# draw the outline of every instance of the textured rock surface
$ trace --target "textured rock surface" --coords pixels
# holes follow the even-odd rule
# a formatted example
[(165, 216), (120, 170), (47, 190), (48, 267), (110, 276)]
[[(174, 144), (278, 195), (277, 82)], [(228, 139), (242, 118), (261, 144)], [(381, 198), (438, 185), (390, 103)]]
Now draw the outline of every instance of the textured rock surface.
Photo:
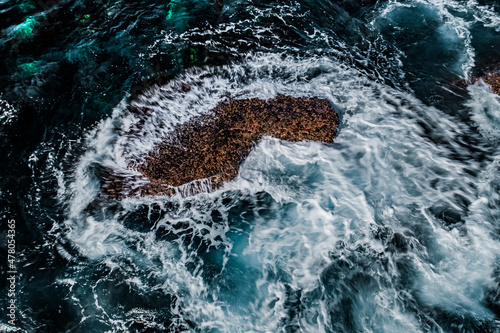
[(331, 143), (336, 134), (339, 123), (338, 115), (326, 99), (298, 97), (279, 95), (266, 101), (255, 98), (238, 100), (230, 98), (218, 105), (207, 114), (197, 117), (177, 126), (166, 139), (154, 151), (149, 154), (144, 163), (136, 168), (151, 182), (126, 191), (126, 178), (115, 178), (115, 184), (104, 189), (109, 194), (116, 197), (132, 195), (147, 195), (170, 194), (176, 192), (173, 188), (183, 186), (183, 192), (189, 194), (206, 191), (219, 187), (225, 182), (234, 179), (237, 175), (239, 166), (249, 154), (259, 139), (266, 135), (293, 142), (308, 140)]
[(493, 74), (487, 75), (482, 78), (484, 81), (486, 83), (490, 85), (493, 91), (494, 92), (499, 95), (500, 95), (500, 73), (495, 73)]
[(490, 86), (495, 94), (500, 95), (500, 72), (497, 68), (494, 71), (488, 72), (483, 71), (478, 74), (468, 81), (464, 80), (460, 80), (453, 82), (453, 85), (458, 87), (464, 89), (468, 86), (477, 82), (481, 79)]

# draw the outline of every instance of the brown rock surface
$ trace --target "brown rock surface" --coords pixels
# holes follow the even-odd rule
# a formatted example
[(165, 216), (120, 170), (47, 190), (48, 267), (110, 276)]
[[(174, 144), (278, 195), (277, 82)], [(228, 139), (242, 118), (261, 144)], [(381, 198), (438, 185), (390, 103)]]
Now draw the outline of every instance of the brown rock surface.
[(500, 73), (495, 73), (493, 74), (487, 75), (482, 78), (484, 81), (486, 83), (490, 85), (494, 93), (500, 95)]
[(249, 154), (257, 141), (266, 135), (293, 142), (308, 140), (331, 143), (336, 134), (339, 123), (338, 115), (327, 100), (314, 97), (310, 98), (303, 97), (297, 98), (281, 95), (267, 101), (256, 98), (239, 100), (230, 98), (220, 103), (207, 114), (199, 116), (177, 126), (165, 140), (152, 152), (148, 155), (143, 164), (136, 167), (150, 182), (138, 188), (127, 190), (123, 179), (104, 189), (108, 194), (115, 197), (142, 195), (174, 194), (176, 187), (187, 184), (188, 188), (183, 191), (192, 194), (206, 190), (207, 186), (213, 189), (221, 186), (225, 182), (234, 179), (237, 175), (239, 166)]
[(467, 80), (462, 80), (454, 81), (452, 84), (457, 87), (463, 89), (470, 85), (476, 83), (481, 79), (490, 86), (495, 94), (500, 95), (500, 73), (497, 68), (493, 70), (489, 72), (483, 71), (478, 74), (471, 79), (466, 81)]

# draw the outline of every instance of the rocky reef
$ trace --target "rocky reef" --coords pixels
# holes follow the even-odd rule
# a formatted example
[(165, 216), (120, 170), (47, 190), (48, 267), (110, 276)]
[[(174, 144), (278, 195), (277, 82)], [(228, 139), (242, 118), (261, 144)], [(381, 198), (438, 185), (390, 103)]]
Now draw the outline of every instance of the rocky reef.
[[(497, 72), (492, 74), (486, 75), (482, 77), (483, 81), (489, 85), (490, 85), (494, 93), (495, 93), (498, 95), (500, 95), (500, 73)], [(477, 78), (476, 81), (478, 80)]]
[(135, 181), (127, 181), (127, 177), (114, 176), (106, 177), (109, 181), (103, 187), (104, 192), (114, 197), (159, 195), (172, 194), (182, 189), (181, 193), (190, 194), (212, 190), (237, 177), (239, 167), (259, 140), (266, 135), (292, 142), (307, 140), (331, 143), (336, 135), (339, 122), (337, 113), (326, 99), (303, 97), (296, 98), (284, 95), (279, 95), (266, 101), (257, 98), (245, 99), (227, 98), (208, 113), (194, 118), (187, 122), (177, 125), (166, 139), (152, 151), (141, 165), (135, 166), (136, 170), (143, 174), (148, 181), (138, 186), (130, 186)]
[(497, 61), (495, 63), (488, 65), (483, 68), (476, 69), (474, 73), (472, 74), (472, 78), (468, 80), (458, 80), (453, 82), (453, 86), (457, 87), (461, 89), (465, 89), (466, 87), (475, 83), (481, 80), (483, 81), (491, 87), (492, 91), (498, 95), (500, 95), (500, 66)]

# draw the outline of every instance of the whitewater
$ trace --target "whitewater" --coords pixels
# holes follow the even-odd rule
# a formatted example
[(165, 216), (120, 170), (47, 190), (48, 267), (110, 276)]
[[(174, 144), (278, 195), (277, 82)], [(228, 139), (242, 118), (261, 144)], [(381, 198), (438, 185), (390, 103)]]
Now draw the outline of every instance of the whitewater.
[[(296, 33), (302, 17), (314, 12), (313, 5), (290, 1), (267, 6), (250, 1), (243, 17), (226, 2), (222, 12), (230, 19), (212, 30), (179, 26), (161, 34), (143, 50), (142, 58), (152, 57), (161, 46), (195, 40), (206, 48), (223, 48), (240, 56), (222, 64), (203, 64), (184, 68), (165, 82), (141, 85), (140, 94), (125, 93), (107, 114), (72, 136), (70, 130), (48, 138), (26, 153), (31, 183), (25, 205), (44, 220), (39, 244), (20, 261), (26, 272), (22, 328), (13, 328), (2, 318), (1, 331), (48, 332), (58, 317), (44, 320), (40, 314), (54, 312), (37, 303), (29, 286), (30, 267), (40, 267), (43, 260), (57, 268), (39, 280), (63, 300), (68, 320), (55, 331), (68, 332), (500, 332), (500, 99), (482, 79), (472, 82), (484, 60), (483, 52), (500, 31), (500, 15), (496, 6), (479, 1), (389, 1), (377, 3), (351, 21), (340, 18), (354, 34), (348, 38), (315, 22), (305, 28), (297, 42), (285, 40), (265, 23), (271, 17)], [(139, 182), (140, 174), (133, 169), (176, 125), (208, 112), (227, 97), (271, 99), (279, 94), (326, 98), (340, 115), (341, 126), (332, 144), (305, 141), (292, 143), (265, 136), (241, 165), (237, 178), (214, 191), (208, 183), (202, 193), (112, 200), (101, 193), (103, 168)], [(16, 108), (2, 99), (1, 130), (16, 121)], [(252, 41), (238, 41), (248, 27), (253, 29)], [(314, 2), (328, 19), (328, 1)], [(352, 48), (351, 38), (367, 38)], [(471, 83), (457, 89), (454, 79)], [(149, 110), (146, 119), (135, 110)], [(231, 35), (235, 43), (220, 44)], [(48, 256), (39, 260), (37, 250)], [(13, 190), (2, 189), (2, 197)], [(429, 28), (433, 34), (423, 38)], [(247, 46), (253, 42), (263, 47)]]

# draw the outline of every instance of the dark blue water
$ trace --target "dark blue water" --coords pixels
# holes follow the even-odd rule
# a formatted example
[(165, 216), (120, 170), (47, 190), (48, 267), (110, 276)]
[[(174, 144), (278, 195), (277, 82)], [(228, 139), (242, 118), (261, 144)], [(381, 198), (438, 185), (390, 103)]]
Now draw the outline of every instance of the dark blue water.
[[(0, 1), (0, 158), (1, 264), (0, 331), (11, 332), (500, 332), (500, 100), (482, 80), (468, 86), (461, 83), (498, 69), (500, 54), (500, 6), (494, 1), (369, 1), (209, 1), (197, 0), (147, 1)], [(310, 142), (291, 143), (265, 137), (241, 166), (238, 177), (217, 191), (195, 195), (114, 200), (100, 195), (103, 167), (135, 179), (128, 163), (140, 161), (176, 124), (211, 109), (226, 96), (270, 98), (280, 93), (296, 96), (316, 96), (328, 99), (344, 120), (333, 145)], [(13, 326), (7, 315), (8, 293), (7, 220), (16, 220), (16, 320)], [(146, 120), (136, 110), (148, 110)]]

